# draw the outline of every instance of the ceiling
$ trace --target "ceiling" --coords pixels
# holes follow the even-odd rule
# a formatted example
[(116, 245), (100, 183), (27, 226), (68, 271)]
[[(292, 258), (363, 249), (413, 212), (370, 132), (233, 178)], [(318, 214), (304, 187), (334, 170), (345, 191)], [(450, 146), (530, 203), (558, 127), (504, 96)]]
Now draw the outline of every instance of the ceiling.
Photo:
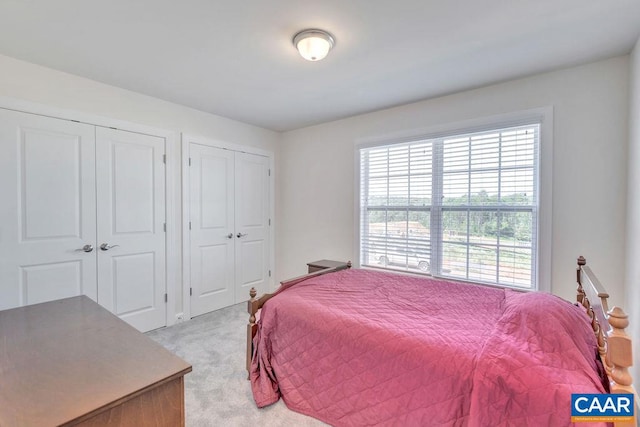
[[(0, 5), (0, 53), (9, 56), (276, 131), (294, 129), (546, 71), (628, 53), (640, 35), (640, 0), (276, 0), (1, 0)], [(294, 33), (306, 28), (320, 28), (333, 33), (337, 45), (325, 60), (318, 62), (303, 61), (291, 43)]]

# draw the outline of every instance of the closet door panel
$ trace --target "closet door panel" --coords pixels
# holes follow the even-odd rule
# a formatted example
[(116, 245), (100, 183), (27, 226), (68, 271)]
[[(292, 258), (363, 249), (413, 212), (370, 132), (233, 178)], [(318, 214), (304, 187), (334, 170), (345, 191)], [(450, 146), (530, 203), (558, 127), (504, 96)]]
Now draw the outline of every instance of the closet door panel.
[(84, 294), (96, 300), (96, 270), (95, 247), (96, 216), (95, 197), (95, 132), (93, 126), (69, 121), (0, 109), (0, 199), (2, 203), (0, 210), (0, 310)]
[(236, 240), (235, 256), (236, 266), (235, 303), (241, 302), (249, 299), (249, 290), (254, 286), (260, 294), (267, 291), (269, 258), (269, 179), (268, 158), (263, 156), (238, 152), (235, 155), (235, 175), (236, 179), (235, 192), (236, 201), (235, 206)]
[(165, 170), (163, 160), (166, 142), (163, 138), (112, 129), (97, 127), (96, 132), (96, 180), (98, 216), (98, 302), (105, 307), (141, 331), (146, 331), (166, 325), (166, 242), (164, 226), (165, 218)]
[(189, 172), (189, 219), (191, 227), (189, 244), (190, 256), (191, 315), (195, 316), (228, 306), (234, 303), (234, 181), (234, 155), (232, 151), (191, 143), (188, 148), (191, 164)]

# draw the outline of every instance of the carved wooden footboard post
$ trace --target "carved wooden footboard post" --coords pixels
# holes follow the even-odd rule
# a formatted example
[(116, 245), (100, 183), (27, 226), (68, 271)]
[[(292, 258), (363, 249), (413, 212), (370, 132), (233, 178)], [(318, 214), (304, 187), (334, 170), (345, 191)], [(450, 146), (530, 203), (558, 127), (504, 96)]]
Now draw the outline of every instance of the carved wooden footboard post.
[(256, 289), (252, 287), (250, 291), (250, 298), (248, 301), (248, 312), (250, 315), (249, 322), (247, 326), (247, 347), (246, 366), (248, 373), (248, 379), (250, 379), (250, 372), (252, 355), (253, 345), (253, 338), (255, 335), (257, 329), (256, 320), (256, 314), (258, 309), (256, 297), (257, 293)]

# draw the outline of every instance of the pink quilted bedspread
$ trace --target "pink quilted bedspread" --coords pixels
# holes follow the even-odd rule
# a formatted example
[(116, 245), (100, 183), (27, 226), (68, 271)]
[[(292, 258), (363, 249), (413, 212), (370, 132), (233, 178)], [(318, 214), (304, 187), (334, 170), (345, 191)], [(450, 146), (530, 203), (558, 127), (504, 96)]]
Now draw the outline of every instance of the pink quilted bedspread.
[(334, 425), (355, 426), (378, 425), (467, 425), (480, 426), (513, 425), (552, 426), (570, 424), (570, 393), (604, 393), (595, 358), (596, 344), (588, 322), (580, 309), (556, 297), (540, 293), (525, 294), (486, 287), (356, 269), (347, 270), (310, 279), (278, 293), (262, 308), (251, 371), (251, 381), (254, 398), (259, 407), (270, 405), (282, 397), (288, 408)]

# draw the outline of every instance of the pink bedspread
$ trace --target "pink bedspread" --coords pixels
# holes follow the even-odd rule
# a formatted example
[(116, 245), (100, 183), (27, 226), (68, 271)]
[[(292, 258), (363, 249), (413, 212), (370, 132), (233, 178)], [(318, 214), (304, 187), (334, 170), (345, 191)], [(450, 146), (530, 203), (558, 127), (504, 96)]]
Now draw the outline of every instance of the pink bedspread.
[(259, 408), (274, 403), (281, 397), (289, 408), (335, 425), (493, 425), (566, 425), (570, 423), (570, 396), (572, 392), (599, 393), (604, 391), (595, 360), (595, 340), (585, 316), (578, 308), (556, 297), (544, 294), (525, 294), (479, 286), (358, 269), (343, 271), (311, 279), (278, 293), (262, 309), (251, 372), (251, 381), (254, 398)]

